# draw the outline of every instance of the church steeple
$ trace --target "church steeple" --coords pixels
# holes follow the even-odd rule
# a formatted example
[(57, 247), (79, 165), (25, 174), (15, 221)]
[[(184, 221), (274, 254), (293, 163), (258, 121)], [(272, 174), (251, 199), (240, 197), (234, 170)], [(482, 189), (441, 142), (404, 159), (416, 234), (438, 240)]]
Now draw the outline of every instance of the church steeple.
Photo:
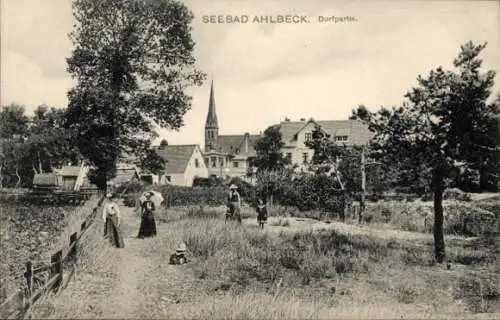
[(211, 83), (208, 112), (205, 125), (205, 151), (215, 150), (218, 138), (218, 123), (216, 111), (215, 100), (214, 96), (213, 79)]

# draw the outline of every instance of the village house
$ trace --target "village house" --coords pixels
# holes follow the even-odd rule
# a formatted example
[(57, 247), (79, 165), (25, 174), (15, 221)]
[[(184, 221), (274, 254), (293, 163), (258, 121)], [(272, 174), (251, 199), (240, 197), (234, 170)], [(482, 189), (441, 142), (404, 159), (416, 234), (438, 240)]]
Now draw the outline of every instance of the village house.
[(292, 165), (296, 165), (300, 168), (305, 168), (312, 159), (314, 151), (305, 145), (306, 141), (312, 140), (312, 134), (317, 124), (326, 133), (330, 135), (333, 140), (338, 144), (350, 147), (367, 145), (373, 134), (364, 123), (358, 120), (333, 120), (317, 121), (313, 119), (296, 121), (291, 121), (287, 119), (279, 124), (284, 145), (282, 149), (283, 154), (290, 160)]
[(227, 180), (233, 177), (239, 177), (243, 179), (247, 179), (247, 174), (250, 168), (250, 164), (252, 160), (256, 155), (254, 147), (256, 142), (262, 134), (254, 135), (247, 133), (236, 135), (220, 135), (216, 111), (214, 94), (213, 81), (212, 82), (210, 92), (208, 111), (205, 126), (205, 143), (203, 155), (204, 160), (209, 176), (217, 177), (221, 177)]
[(109, 183), (116, 186), (121, 185), (121, 184), (133, 181), (140, 181), (140, 171), (138, 167), (136, 165), (127, 163), (117, 163), (116, 169), (116, 173), (115, 177), (111, 179), (108, 183)]
[(193, 186), (193, 181), (196, 177), (203, 178), (208, 178), (208, 171), (205, 165), (201, 148), (195, 144), (191, 144), (189, 145), (168, 145), (155, 147), (156, 153), (166, 161), (165, 168), (166, 173), (160, 176), (158, 184), (169, 184), (183, 186)]
[(68, 165), (49, 173), (38, 173), (34, 175), (32, 184), (34, 189), (40, 190), (67, 191), (78, 191), (83, 189), (87, 190), (96, 189), (95, 185), (91, 184), (88, 177), (89, 167), (82, 164), (79, 166)]

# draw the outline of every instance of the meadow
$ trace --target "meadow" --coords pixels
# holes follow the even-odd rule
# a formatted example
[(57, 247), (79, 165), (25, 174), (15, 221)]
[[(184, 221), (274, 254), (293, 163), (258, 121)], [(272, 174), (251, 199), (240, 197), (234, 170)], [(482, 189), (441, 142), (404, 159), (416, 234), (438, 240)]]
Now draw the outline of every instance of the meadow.
[[(223, 207), (189, 206), (164, 209), (158, 213), (158, 237), (142, 241), (130, 238), (124, 250), (116, 250), (102, 244), (102, 239), (86, 242), (87, 249), (77, 278), (59, 298), (47, 303), (36, 316), (47, 318), (97, 318), (122, 317), (180, 319), (255, 319), (408, 318), (498, 318), (500, 311), (500, 267), (497, 262), (500, 257), (498, 229), (486, 230), (476, 236), (463, 236), (460, 228), (447, 228), (447, 261), (443, 264), (435, 264), (432, 235), (426, 232), (403, 230), (404, 221), (422, 221), (412, 216), (414, 202), (404, 203), (370, 204), (368, 211), (375, 216), (360, 226), (351, 219), (343, 223), (334, 219), (320, 221), (306, 217), (296, 217), (290, 208), (272, 208), (269, 221), (264, 230), (258, 229), (252, 207), (243, 208), (244, 224), (223, 223)], [(180, 242), (186, 242), (191, 258), (190, 264), (181, 266), (168, 265), (168, 258)], [(498, 217), (498, 198), (476, 202), (459, 202), (461, 208), (490, 208)], [(124, 233), (132, 235), (136, 232), (138, 218), (129, 208), (128, 222), (124, 220)], [(302, 216), (314, 216), (320, 213), (302, 212)], [(453, 208), (457, 204), (455, 200), (447, 204)], [(100, 225), (93, 231), (98, 234)]]
[(70, 234), (79, 230), (81, 224), (92, 211), (92, 205), (98, 201), (93, 197), (85, 206), (67, 206), (39, 205), (15, 201), (11, 199), (0, 201), (0, 296), (3, 298), (24, 285), (23, 275), (25, 263), (29, 260), (34, 262), (34, 267), (50, 262), (50, 255), (56, 251), (68, 245)]

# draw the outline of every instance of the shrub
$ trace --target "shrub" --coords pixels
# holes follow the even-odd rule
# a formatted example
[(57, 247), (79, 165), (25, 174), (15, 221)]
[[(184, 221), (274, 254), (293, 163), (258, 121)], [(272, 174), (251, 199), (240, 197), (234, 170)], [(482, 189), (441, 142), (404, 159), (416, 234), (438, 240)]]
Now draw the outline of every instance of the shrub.
[(488, 276), (469, 273), (459, 278), (454, 293), (455, 299), (464, 299), (470, 310), (475, 313), (487, 313), (493, 305), (498, 303), (500, 297), (500, 293), (498, 281), (498, 277), (495, 273)]
[(455, 188), (449, 188), (451, 189), (446, 189), (444, 193), (443, 194), (443, 199), (446, 200), (469, 201), (471, 201), (471, 196), (467, 193), (464, 192), (459, 189)]

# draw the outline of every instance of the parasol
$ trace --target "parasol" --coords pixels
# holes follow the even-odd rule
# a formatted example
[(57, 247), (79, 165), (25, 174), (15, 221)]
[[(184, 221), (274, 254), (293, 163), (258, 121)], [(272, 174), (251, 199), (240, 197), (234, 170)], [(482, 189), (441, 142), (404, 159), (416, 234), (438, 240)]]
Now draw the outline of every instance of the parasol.
[(141, 204), (145, 201), (147, 200), (146, 196), (148, 193), (152, 193), (153, 194), (150, 199), (155, 205), (155, 207), (159, 208), (161, 204), (164, 200), (163, 196), (159, 192), (155, 191), (145, 191), (141, 196), (139, 200), (140, 200)]

